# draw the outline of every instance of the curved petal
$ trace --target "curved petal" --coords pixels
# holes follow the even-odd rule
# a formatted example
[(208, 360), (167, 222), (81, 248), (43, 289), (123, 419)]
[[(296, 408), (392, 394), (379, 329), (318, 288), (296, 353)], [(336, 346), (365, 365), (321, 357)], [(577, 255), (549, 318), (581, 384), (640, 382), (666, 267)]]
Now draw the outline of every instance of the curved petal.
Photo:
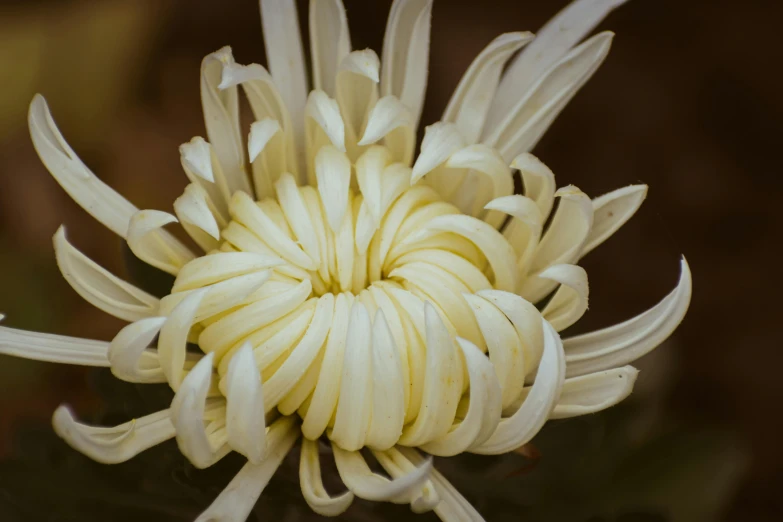
[(160, 329), (159, 337), (157, 345), (158, 357), (161, 369), (174, 392), (178, 390), (184, 377), (184, 370), (187, 353), (187, 346), (188, 336), (193, 325), (198, 311), (205, 295), (209, 292), (209, 288), (202, 288), (191, 292), (175, 306)]
[(31, 102), (28, 117), (28, 122), (33, 143), (36, 150), (43, 163), (55, 179), (79, 206), (83, 208), (102, 224), (121, 237), (125, 238), (131, 218), (138, 209), (124, 198), (97, 178), (84, 164), (67, 143), (54, 122), (45, 99), (37, 93)]
[(414, 151), (415, 141), (415, 129), (409, 109), (400, 101), (396, 97), (389, 95), (378, 100), (370, 111), (365, 128), (358, 145), (363, 146), (373, 144), (384, 138), (384, 144), (390, 151), (394, 160), (409, 166)]
[(452, 96), (442, 117), (442, 121), (454, 122), (468, 143), (476, 143), (480, 136), (496, 90), (500, 81), (500, 75), (507, 60), (517, 51), (533, 39), (533, 34), (528, 32), (516, 32), (503, 34), (494, 39), (474, 60), (464, 74)]
[(630, 365), (623, 367), (569, 378), (564, 381), (562, 392), (558, 401), (550, 416), (551, 419), (559, 419), (599, 412), (617, 404), (628, 397), (631, 393), (639, 371)]
[(647, 185), (633, 185), (610, 192), (593, 200), (593, 210), (594, 218), (590, 233), (581, 253), (584, 256), (602, 243), (612, 235), (635, 214), (646, 197), (647, 191)]
[(205, 252), (209, 252), (219, 247), (220, 235), (220, 226), (208, 200), (208, 193), (199, 185), (192, 183), (185, 188), (185, 192), (174, 201), (174, 209), (180, 223), (193, 240)]
[(542, 315), (558, 332), (567, 328), (579, 320), (588, 308), (588, 283), (587, 274), (584, 268), (574, 265), (563, 264), (551, 266), (540, 274), (541, 278), (548, 279), (561, 283), (560, 287), (542, 311)]
[(54, 245), (58, 266), (64, 278), (79, 295), (94, 306), (114, 316), (127, 321), (133, 321), (156, 315), (159, 305), (159, 300), (155, 297), (118, 278), (101, 267), (79, 251), (69, 243), (65, 235), (65, 230), (62, 225), (54, 235)]
[(165, 225), (176, 222), (178, 218), (165, 212), (154, 210), (142, 210), (135, 213), (130, 220), (127, 236), (127, 244), (135, 256), (152, 266), (176, 276), (180, 269), (187, 263), (196, 257), (186, 246), (163, 229)]
[(163, 410), (114, 427), (96, 427), (78, 423), (67, 406), (59, 406), (55, 412), (52, 421), (55, 432), (73, 448), (94, 460), (106, 464), (114, 464), (126, 461), (147, 449), (174, 437), (175, 433), (174, 427), (171, 423), (169, 410)]
[[(400, 452), (398, 448), (395, 447), (385, 451), (374, 451), (372, 452), (378, 462), (393, 479), (399, 479), (417, 471), (417, 467)], [(418, 491), (413, 491), (407, 499), (402, 498), (399, 500), (406, 500), (410, 502), (411, 506), (411, 510), (415, 513), (422, 513), (430, 511), (440, 502), (440, 498), (435, 490), (434, 486), (431, 481), (426, 480)]]
[(403, 386), (403, 369), (398, 350), (382, 309), (377, 309), (372, 328), (372, 371), (373, 389), (372, 394), (373, 400), (372, 413), (368, 429), (366, 445), (374, 449), (385, 450), (393, 447), (402, 432), (405, 414), (405, 400)]
[(248, 252), (222, 252), (198, 258), (185, 266), (179, 273), (172, 288), (172, 293), (177, 293), (189, 290), (196, 289), (245, 275), (260, 272), (283, 264), (282, 260), (276, 257)]
[(330, 496), (324, 487), (322, 481), (317, 441), (303, 438), (301, 448), (299, 473), (301, 490), (304, 498), (313, 511), (323, 516), (332, 517), (337, 516), (346, 511), (353, 501), (354, 495), (351, 491), (347, 491), (341, 495), (334, 497)]
[(382, 55), (381, 96), (393, 95), (400, 99), (410, 110), (413, 118), (413, 127), (416, 128), (421, 114), (427, 82), (432, 0), (395, 0), (391, 8), (385, 31)]
[(166, 321), (166, 317), (150, 317), (132, 323), (121, 329), (111, 342), (108, 349), (108, 356), (113, 374), (120, 379), (130, 382), (149, 383), (166, 382), (166, 378), (157, 359), (157, 353), (154, 362), (149, 358), (143, 358), (147, 347), (158, 334), (161, 328)]
[(544, 329), (544, 351), (535, 381), (526, 399), (518, 410), (512, 416), (501, 420), (496, 430), (488, 440), (482, 444), (472, 448), (471, 452), (482, 454), (501, 454), (516, 448), (530, 441), (545, 423), (559, 397), (565, 375), (565, 363), (562, 344), (556, 331), (547, 322), (542, 320)]
[(683, 319), (690, 303), (692, 288), (691, 272), (684, 257), (681, 262), (681, 274), (677, 287), (656, 306), (630, 320), (601, 330), (577, 336), (564, 340), (564, 347), (567, 351), (566, 360), (569, 377), (582, 375), (623, 365), (633, 361), (644, 355), (663, 342), (670, 335)]
[(415, 184), (425, 175), (448, 160), (453, 153), (464, 147), (465, 143), (456, 125), (448, 122), (437, 122), (426, 127), (420, 153), (413, 166), (411, 184)]
[(226, 427), (229, 445), (235, 450), (246, 456), (251, 463), (260, 464), (266, 454), (266, 431), (263, 393), (260, 375), (256, 367), (252, 347), (249, 343), (245, 343), (234, 355), (231, 359), (225, 379), (227, 383), (226, 390)]
[(243, 467), (214, 501), (196, 520), (196, 522), (243, 522), (247, 519), (259, 497), (300, 435), (297, 423), (293, 417), (282, 417), (270, 426), (267, 433), (268, 447), (267, 457), (259, 464), (247, 463)]

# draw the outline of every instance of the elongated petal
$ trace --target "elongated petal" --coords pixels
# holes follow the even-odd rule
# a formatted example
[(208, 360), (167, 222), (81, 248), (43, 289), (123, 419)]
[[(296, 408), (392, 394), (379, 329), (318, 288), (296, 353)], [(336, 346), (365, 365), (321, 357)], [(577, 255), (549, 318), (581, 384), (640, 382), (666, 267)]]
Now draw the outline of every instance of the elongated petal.
[(561, 395), (550, 417), (554, 419), (566, 418), (598, 412), (617, 404), (630, 395), (639, 371), (630, 365), (623, 367), (569, 378), (564, 381)]
[(400, 99), (410, 110), (413, 118), (413, 128), (417, 127), (421, 113), (427, 81), (432, 0), (395, 0), (391, 8), (384, 36), (382, 59), (383, 69), (381, 75), (381, 96), (393, 95)]
[(186, 360), (188, 335), (195, 321), (196, 315), (205, 295), (209, 292), (209, 288), (201, 288), (191, 292), (174, 308), (161, 328), (158, 343), (158, 357), (161, 368), (173, 390), (178, 391), (184, 375), (184, 365)]
[(299, 474), (302, 493), (308, 505), (317, 513), (323, 516), (332, 517), (337, 516), (346, 511), (353, 501), (355, 495), (349, 491), (335, 497), (330, 496), (324, 487), (322, 480), (317, 441), (303, 438), (301, 447)]
[[(442, 521), (447, 522), (453, 521), (466, 522), (485, 522), (484, 519), (446, 478), (434, 468), (430, 471), (430, 478), (441, 501), (434, 508), (435, 512)], [(425, 458), (416, 449), (403, 447), (399, 447), (400, 452), (404, 454), (410, 461), (417, 465), (425, 462)]]
[(250, 514), (253, 507), (266, 486), (279, 467), (285, 457), (294, 445), (300, 434), (297, 423), (293, 417), (282, 417), (269, 427), (267, 435), (268, 451), (266, 458), (259, 464), (247, 463), (242, 468), (215, 500), (196, 520), (196, 522), (244, 522)]
[(519, 170), (521, 175), (525, 190), (525, 196), (535, 201), (540, 210), (542, 219), (546, 220), (550, 213), (554, 202), (555, 190), (556, 188), (554, 175), (548, 167), (536, 157), (529, 153), (522, 153), (512, 161), (512, 168)]
[(97, 178), (84, 164), (67, 143), (54, 122), (45, 99), (40, 95), (36, 95), (31, 102), (28, 117), (28, 122), (33, 143), (40, 158), (54, 178), (73, 199), (79, 205), (105, 226), (121, 237), (125, 238), (131, 218), (138, 209), (124, 198)]
[[(377, 460), (388, 474), (394, 479), (402, 478), (417, 471), (417, 466), (412, 463), (397, 447), (384, 451), (373, 450), (373, 454)], [(415, 513), (424, 513), (430, 511), (440, 502), (440, 498), (436, 492), (434, 486), (431, 481), (426, 480), (418, 490), (414, 490), (407, 499), (411, 505), (411, 510)]]
[[(290, 113), (296, 150), (304, 151), (304, 113), (308, 90), (306, 78), (303, 52), (296, 7), (294, 0), (261, 0), (261, 19), (268, 66), (271, 74)], [(299, 172), (304, 171), (304, 166), (301, 159)]]
[(260, 464), (266, 453), (266, 432), (263, 394), (260, 376), (255, 364), (252, 346), (246, 342), (231, 359), (226, 377), (227, 384), (226, 395), (227, 406), (226, 415), (226, 425), (229, 446), (246, 456), (251, 463)]
[(588, 239), (582, 250), (581, 256), (585, 255), (601, 244), (612, 235), (635, 214), (646, 197), (647, 191), (647, 185), (632, 185), (611, 192), (597, 198), (593, 199), (594, 219)]
[(74, 417), (69, 408), (60, 405), (54, 413), (52, 421), (55, 432), (72, 447), (96, 461), (106, 464), (114, 464), (126, 461), (147, 449), (174, 437), (175, 433), (174, 427), (171, 423), (169, 410), (163, 410), (114, 427), (95, 427), (80, 423)]
[(372, 328), (373, 406), (371, 420), (367, 436), (367, 445), (373, 449), (384, 450), (391, 448), (399, 438), (402, 431), (405, 414), (405, 400), (403, 386), (403, 369), (398, 350), (383, 312), (379, 309), (376, 313)]
[(389, 95), (379, 99), (370, 112), (364, 132), (358, 144), (361, 146), (374, 143), (386, 136), (394, 130), (400, 127), (405, 127), (414, 131), (412, 118), (409, 110), (400, 100), (393, 96)]
[(514, 218), (503, 231), (503, 235), (513, 247), (517, 255), (516, 266), (521, 273), (527, 273), (529, 264), (537, 246), (542, 232), (544, 223), (538, 205), (530, 198), (520, 195), (511, 195), (494, 199), (488, 203), (485, 208), (509, 215)]
[(526, 399), (518, 410), (512, 416), (501, 420), (496, 430), (488, 440), (470, 451), (482, 454), (501, 454), (516, 448), (530, 441), (545, 423), (560, 394), (565, 373), (565, 362), (562, 345), (556, 331), (544, 320), (544, 351), (535, 381)]
[[(366, 308), (358, 301), (353, 303), (347, 334), (345, 354), (342, 371), (341, 386), (334, 427), (330, 439), (350, 453), (361, 449), (364, 445), (372, 411), (372, 333), (370, 316)], [(347, 486), (359, 496), (363, 496), (356, 492), (347, 481), (343, 478)]]
[(351, 177), (351, 163), (345, 154), (332, 146), (326, 146), (321, 149), (316, 156), (315, 165), (316, 176), (318, 181), (318, 189), (330, 227), (335, 232), (339, 231), (348, 207), (349, 200), (348, 196)]
[(472, 446), (481, 444), (487, 440), (495, 430), (501, 418), (502, 406), (502, 392), (500, 383), (496, 375), (495, 367), (484, 354), (473, 344), (459, 337), (457, 341), (465, 357), (470, 381), (470, 399), (467, 413), (464, 419), (441, 438), (423, 445), (421, 449), (435, 455), (442, 456), (453, 456), (468, 450)]
[(332, 97), (335, 93), (335, 84), (338, 66), (351, 49), (350, 37), (345, 9), (341, 0), (315, 0), (310, 2), (309, 17), (310, 44), (311, 50), (313, 89), (322, 89)]
[(180, 271), (172, 289), (172, 293), (195, 289), (230, 279), (281, 265), (283, 261), (278, 258), (271, 256), (249, 252), (224, 252), (201, 257), (188, 264)]
[(316, 260), (320, 259), (319, 243), (307, 208), (294, 178), (291, 174), (283, 174), (275, 185), (278, 201), (286, 220), (299, 243), (311, 259)]
[(624, 365), (641, 357), (666, 340), (683, 319), (690, 302), (692, 287), (691, 272), (684, 257), (681, 263), (681, 274), (677, 287), (656, 306), (632, 319), (608, 328), (570, 338), (564, 341), (564, 347), (567, 351), (566, 359), (569, 377), (582, 375)]
[(166, 377), (156, 357), (152, 365), (149, 357), (144, 359), (145, 350), (158, 334), (166, 319), (165, 317), (150, 317), (132, 323), (121, 329), (111, 342), (108, 349), (108, 358), (110, 362), (112, 372), (116, 377), (129, 382), (149, 383), (166, 382)]
[(359, 140), (364, 130), (370, 112), (378, 99), (378, 87), (380, 62), (375, 52), (369, 49), (354, 51), (344, 57), (337, 75), (336, 96), (346, 127), (346, 134), (349, 153), (354, 158), (356, 153), (354, 146)]
[(183, 194), (175, 200), (174, 205), (175, 212), (180, 222), (185, 230), (204, 252), (208, 252), (218, 247), (220, 236), (220, 226), (208, 203), (208, 194), (202, 187), (196, 184), (189, 184)]
[(373, 501), (387, 501), (399, 503), (407, 503), (409, 496), (423, 485), (427, 479), (432, 468), (432, 463), (431, 459), (425, 461), (413, 472), (402, 477), (390, 480), (372, 471), (359, 451), (346, 451), (333, 442), (332, 447), (338, 471), (342, 480), (351, 492), (360, 498)]
[(509, 161), (518, 154), (531, 150), (555, 118), (570, 100), (599, 67), (607, 55), (611, 44), (613, 33), (606, 32), (598, 34), (572, 50), (549, 69), (506, 114), (505, 117), (483, 141), (489, 145), (496, 147), (503, 157)]
[[(476, 143), (480, 136), (496, 90), (500, 81), (500, 75), (507, 60), (517, 51), (533, 39), (533, 34), (528, 32), (516, 32), (501, 35), (494, 39), (474, 60), (463, 76), (453, 94), (441, 119), (455, 123), (468, 143)], [(514, 91), (518, 94), (523, 91)]]
[(564, 330), (579, 320), (588, 308), (588, 284), (587, 273), (581, 266), (563, 264), (551, 266), (540, 274), (541, 278), (548, 279), (558, 282), (561, 286), (546, 306), (542, 312), (543, 317), (558, 331)]
[[(29, 359), (56, 363), (103, 367), (110, 367), (108, 356), (109, 343), (106, 342), (16, 329), (0, 326), (0, 354), (14, 356)], [(0, 314), (0, 321), (4, 318), (4, 314)]]
[(127, 236), (127, 244), (135, 256), (148, 264), (175, 276), (183, 266), (196, 256), (183, 244), (163, 229), (165, 225), (176, 222), (176, 217), (165, 212), (154, 210), (142, 210), (135, 213), (130, 220)]
[(146, 317), (154, 316), (157, 312), (160, 301), (155, 297), (118, 278), (98, 265), (71, 245), (66, 238), (65, 229), (61, 225), (54, 237), (54, 245), (58, 266), (63, 276), (77, 293), (92, 305), (114, 316), (127, 321), (133, 321)]
[(250, 186), (246, 171), (244, 149), (240, 132), (237, 86), (220, 88), (224, 68), (235, 64), (230, 47), (225, 47), (203, 58), (201, 69), (201, 97), (207, 137), (213, 147), (221, 168), (219, 172), (215, 172), (215, 182), (225, 187), (224, 197), (228, 197), (238, 190), (250, 192)]

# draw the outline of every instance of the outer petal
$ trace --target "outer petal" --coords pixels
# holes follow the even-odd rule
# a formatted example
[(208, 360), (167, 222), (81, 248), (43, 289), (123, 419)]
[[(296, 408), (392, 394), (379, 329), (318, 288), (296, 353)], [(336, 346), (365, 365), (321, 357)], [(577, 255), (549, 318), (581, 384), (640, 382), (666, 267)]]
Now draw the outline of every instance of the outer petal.
[(646, 197), (647, 185), (633, 185), (610, 192), (593, 200), (594, 218), (591, 230), (586, 243), (583, 248), (581, 256), (585, 255), (601, 244), (613, 234), (634, 215)]
[[(110, 366), (108, 355), (109, 342), (83, 339), (44, 333), (21, 330), (0, 326), (0, 354), (41, 361), (89, 366), (106, 367)], [(0, 320), (4, 319), (4, 315), (0, 314)]]
[(312, 69), (313, 88), (322, 90), (331, 96), (335, 96), (335, 84), (338, 67), (342, 60), (351, 50), (351, 45), (347, 19), (342, 0), (311, 0), (309, 14), (309, 23)]
[(617, 404), (630, 395), (639, 371), (630, 365), (615, 369), (603, 371), (565, 379), (561, 395), (550, 417), (552, 419), (566, 418), (598, 412)]
[(306, 501), (313, 511), (323, 516), (332, 517), (342, 514), (353, 502), (354, 494), (348, 491), (336, 497), (331, 497), (324, 487), (322, 482), (317, 441), (304, 438), (302, 442), (299, 473), (301, 490)]

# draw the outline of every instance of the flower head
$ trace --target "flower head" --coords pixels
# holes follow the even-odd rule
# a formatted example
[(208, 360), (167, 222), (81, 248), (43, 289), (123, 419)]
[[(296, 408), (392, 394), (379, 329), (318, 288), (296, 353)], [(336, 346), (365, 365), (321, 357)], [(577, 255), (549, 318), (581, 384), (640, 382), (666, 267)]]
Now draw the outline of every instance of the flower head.
[[(308, 91), (294, 1), (260, 1), (269, 68), (235, 63), (228, 47), (204, 58), (200, 84), (207, 133), (180, 146), (181, 162), (189, 182), (170, 213), (138, 209), (104, 184), (82, 163), (60, 134), (42, 97), (33, 99), (28, 117), (34, 145), (51, 174), (82, 207), (125, 240), (136, 257), (176, 277), (169, 294), (160, 300), (105, 271), (69, 244), (62, 227), (54, 237), (57, 262), (66, 280), (91, 304), (130, 323), (109, 343), (0, 328), (0, 352), (34, 359), (109, 367), (118, 378), (133, 382), (167, 382), (175, 392), (170, 408), (113, 428), (92, 427), (77, 422), (65, 406), (54, 412), (54, 428), (70, 445), (100, 462), (119, 463), (162, 441), (175, 437), (182, 453), (197, 467), (209, 467), (232, 450), (243, 454), (249, 462), (199, 520), (243, 520), (285, 455), (301, 439), (300, 480), (305, 501), (318, 513), (334, 516), (346, 510), (354, 497), (410, 504), (417, 513), (434, 509), (443, 520), (477, 520), (481, 518), (424, 456), (507, 453), (530, 441), (547, 420), (595, 412), (619, 402), (631, 392), (637, 371), (627, 364), (661, 343), (683, 318), (690, 299), (690, 275), (684, 259), (679, 286), (654, 308), (622, 324), (562, 341), (558, 333), (576, 322), (588, 307), (587, 273), (576, 263), (626, 222), (645, 199), (646, 186), (629, 186), (592, 200), (573, 185), (556, 190), (553, 172), (528, 151), (607, 54), (613, 35), (604, 32), (577, 44), (619, 1), (578, 0), (564, 10), (533, 39), (530, 33), (505, 33), (489, 44), (465, 73), (440, 121), (426, 128), (419, 155), (414, 160), (415, 136), (426, 86), (431, 0), (396, 0), (390, 13), (381, 60), (372, 50), (352, 51), (341, 0), (310, 1), (312, 90)], [(347, 492), (335, 498), (326, 493), (321, 481), (317, 441), (328, 442)], [(246, 140), (240, 133), (238, 102), (241, 87), (255, 117)], [(195, 253), (163, 228), (178, 221), (202, 252)], [(389, 476), (372, 471), (360, 451), (370, 450)], [(519, 172), (525, 194), (514, 194), (514, 172)]]

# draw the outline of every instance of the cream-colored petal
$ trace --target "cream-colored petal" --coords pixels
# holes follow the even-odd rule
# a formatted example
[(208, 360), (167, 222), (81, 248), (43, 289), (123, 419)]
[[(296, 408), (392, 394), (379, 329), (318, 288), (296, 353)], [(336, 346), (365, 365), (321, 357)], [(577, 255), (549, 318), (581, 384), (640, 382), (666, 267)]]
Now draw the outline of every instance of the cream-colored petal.
[(581, 256), (585, 255), (601, 244), (612, 235), (635, 214), (646, 197), (647, 191), (647, 185), (633, 185), (610, 192), (593, 200), (594, 218), (592, 227), (586, 243), (583, 248)]
[(613, 34), (605, 31), (593, 37), (574, 49), (561, 59), (537, 81), (496, 126), (488, 127), (494, 130), (484, 138), (483, 142), (496, 148), (508, 162), (517, 155), (533, 148), (552, 122), (570, 100), (599, 67), (608, 54)]
[(107, 355), (110, 362), (112, 373), (117, 377), (128, 382), (151, 383), (166, 382), (166, 377), (157, 358), (157, 353), (155, 358), (145, 357), (145, 352), (150, 343), (158, 334), (161, 328), (166, 321), (166, 317), (150, 317), (134, 322), (121, 329), (111, 342), (109, 346)]
[[(442, 521), (447, 522), (459, 521), (460, 522), (485, 522), (485, 520), (443, 475), (434, 468), (430, 471), (430, 478), (441, 501), (435, 506), (434, 511)], [(403, 447), (399, 447), (400, 452), (404, 454), (410, 461), (417, 465), (421, 465), (426, 460), (416, 449)]]
[(345, 56), (339, 68), (336, 85), (336, 96), (345, 125), (346, 145), (350, 157), (354, 160), (362, 153), (362, 148), (357, 146), (366, 127), (370, 112), (378, 100), (378, 88), (380, 63), (375, 52), (369, 49), (360, 51), (354, 51)]
[(383, 176), (386, 166), (390, 163), (391, 159), (389, 151), (385, 147), (375, 146), (371, 146), (355, 161), (355, 168), (356, 176), (360, 191), (370, 213), (375, 223), (375, 228), (379, 227), (382, 216), (382, 190)]
[(273, 186), (281, 173), (287, 172), (286, 147), (286, 142), (282, 128), (278, 120), (270, 118), (265, 118), (251, 124), (248, 140), (248, 151), (253, 173), (253, 184), (257, 200), (262, 200), (274, 196), (274, 190)]
[(318, 189), (330, 227), (334, 233), (339, 231), (344, 219), (345, 214), (348, 209), (351, 174), (351, 164), (345, 153), (332, 146), (325, 146), (317, 154), (315, 160), (315, 170), (318, 183)]
[(246, 456), (251, 463), (260, 464), (266, 454), (266, 430), (263, 391), (260, 376), (255, 364), (252, 346), (246, 342), (234, 355), (231, 359), (225, 379), (227, 383), (226, 392), (226, 426), (229, 446)]
[(507, 61), (513, 54), (533, 39), (534, 34), (527, 32), (516, 32), (503, 34), (494, 39), (474, 60), (464, 74), (452, 96), (442, 117), (441, 121), (448, 121), (456, 123), (467, 143), (476, 143), (480, 137), (488, 112), (500, 80), (500, 76)]
[(556, 187), (554, 175), (548, 167), (536, 157), (529, 153), (522, 153), (513, 160), (511, 166), (520, 171), (525, 190), (525, 196), (535, 201), (539, 208), (543, 220), (547, 219), (551, 211), (554, 201)]
[[(372, 328), (369, 314), (365, 306), (356, 300), (352, 306), (347, 332), (345, 353), (342, 371), (341, 386), (334, 427), (329, 437), (336, 449), (336, 444), (347, 453), (356, 452), (364, 446), (372, 412), (372, 393), (373, 389), (372, 374)], [(346, 479), (341, 471), (342, 480), (351, 491), (363, 498)]]
[(333, 498), (325, 489), (322, 482), (319, 455), (318, 441), (303, 438), (301, 446), (299, 474), (301, 490), (305, 500), (312, 510), (323, 516), (334, 517), (339, 515), (346, 511), (353, 501), (355, 495), (349, 491)]
[[(389, 95), (378, 100), (370, 111), (365, 128), (358, 145), (362, 146), (374, 143), (386, 137), (396, 129), (403, 128), (406, 132), (406, 138), (414, 137), (415, 130), (409, 109), (396, 97)], [(407, 149), (408, 142), (404, 142), (406, 147), (397, 151), (392, 151), (396, 160), (407, 164), (406, 158), (409, 153)]]
[(189, 180), (203, 189), (209, 195), (208, 200), (214, 205), (215, 215), (221, 225), (225, 225), (228, 215), (228, 205), (230, 198), (230, 192), (217, 157), (211, 145), (201, 137), (194, 137), (189, 142), (182, 144), (179, 148), (181, 165)]
[(163, 229), (165, 225), (177, 222), (177, 218), (165, 212), (154, 210), (142, 210), (135, 213), (131, 218), (127, 234), (127, 244), (135, 256), (150, 265), (175, 276), (183, 266), (196, 257), (187, 247), (173, 236)]
[(552, 265), (541, 273), (539, 277), (561, 283), (560, 287), (542, 311), (542, 315), (558, 332), (567, 328), (579, 320), (588, 308), (588, 301), (589, 291), (587, 273), (582, 267), (575, 265), (561, 264), (563, 265)]
[(346, 451), (332, 441), (332, 447), (338, 471), (343, 482), (353, 494), (360, 498), (373, 501), (386, 501), (398, 503), (407, 503), (410, 495), (420, 489), (426, 481), (432, 468), (432, 463), (431, 459), (426, 460), (413, 472), (401, 477), (390, 480), (372, 471), (359, 451)]
[(281, 265), (283, 261), (276, 257), (248, 252), (222, 252), (198, 258), (185, 266), (180, 272), (172, 288), (172, 294), (199, 288), (233, 278), (261, 271)]
[(215, 216), (210, 208), (207, 192), (199, 185), (191, 183), (186, 188), (183, 194), (174, 201), (174, 209), (180, 223), (193, 240), (206, 252), (210, 251), (218, 247), (220, 236), (220, 227)]
[(381, 96), (393, 95), (400, 99), (410, 110), (413, 118), (413, 128), (417, 127), (422, 110), (427, 81), (432, 0), (395, 0), (391, 8), (385, 31), (382, 56)]
[(468, 411), (460, 423), (454, 425), (448, 433), (439, 439), (422, 445), (421, 449), (429, 453), (440, 456), (452, 456), (467, 451), (470, 447), (481, 444), (487, 440), (495, 430), (501, 418), (502, 406), (502, 392), (500, 383), (496, 375), (496, 368), (478, 347), (464, 339), (458, 337), (457, 341), (464, 355), (470, 382), (470, 391)]
[(615, 405), (627, 398), (631, 393), (639, 371), (630, 365), (623, 367), (569, 378), (564, 381), (562, 392), (557, 404), (550, 415), (550, 419), (557, 419), (566, 418), (598, 412)]
[(137, 455), (143, 451), (174, 437), (175, 433), (174, 427), (171, 423), (169, 410), (164, 410), (112, 427), (97, 427), (79, 423), (67, 406), (59, 406), (53, 416), (52, 422), (55, 432), (73, 448), (94, 460), (106, 464), (114, 464), (124, 462)]
[[(294, 0), (261, 0), (261, 19), (268, 66), (275, 83), (290, 114), (295, 146), (297, 151), (304, 152), (304, 113), (308, 89), (305, 70), (305, 64), (297, 14), (296, 4)], [(304, 172), (304, 158), (300, 156), (298, 172)]]
[[(373, 450), (373, 454), (377, 460), (388, 474), (394, 479), (402, 478), (408, 474), (417, 472), (417, 467), (400, 452), (398, 448), (395, 447), (385, 451), (379, 451)], [(412, 492), (407, 500), (401, 496), (401, 500), (406, 500), (410, 502), (412, 511), (419, 514), (430, 511), (440, 502), (440, 498), (435, 490), (434, 486), (431, 481), (426, 480), (419, 489)]]
[[(217, 184), (225, 184), (227, 198), (238, 189), (250, 193), (251, 189), (246, 171), (244, 148), (240, 131), (238, 97), (236, 85), (220, 89), (224, 68), (235, 63), (229, 46), (207, 56), (202, 60), (200, 85), (202, 104), (207, 136), (221, 167), (220, 172), (214, 172)], [(217, 179), (218, 175), (223, 176), (222, 180)]]
[(297, 240), (309, 257), (314, 260), (320, 260), (319, 243), (309, 213), (296, 182), (291, 174), (283, 174), (275, 185), (278, 201), (285, 217)]
[(156, 315), (160, 301), (155, 297), (118, 278), (98, 265), (71, 245), (66, 238), (65, 229), (61, 225), (54, 237), (54, 245), (58, 266), (64, 278), (79, 295), (94, 306), (116, 317), (131, 322), (142, 318)]
[(519, 272), (524, 274), (528, 272), (529, 264), (540, 239), (544, 223), (539, 207), (532, 199), (521, 195), (511, 195), (494, 199), (488, 203), (485, 208), (506, 214), (514, 218), (503, 231), (503, 235), (515, 250), (517, 256), (516, 265)]
[(372, 394), (373, 400), (372, 413), (368, 430), (366, 445), (377, 450), (386, 450), (393, 447), (401, 434), (405, 415), (405, 399), (403, 387), (403, 369), (398, 350), (383, 312), (379, 309), (375, 315), (372, 328), (372, 371), (373, 389)]
[(684, 257), (681, 263), (681, 274), (677, 287), (657, 305), (645, 312), (625, 322), (597, 331), (577, 336), (564, 340), (564, 346), (567, 351), (566, 359), (569, 378), (620, 366), (627, 364), (641, 357), (666, 340), (683, 319), (690, 303), (692, 288), (691, 272)]
[[(0, 354), (14, 356), (34, 360), (66, 364), (72, 364), (88, 366), (107, 367), (111, 366), (108, 357), (109, 342), (93, 340), (22, 330), (0, 326)], [(0, 314), (0, 322), (5, 316)]]
[(597, 26), (613, 9), (627, 0), (577, 0), (570, 3), (542, 27), (531, 44), (518, 55), (506, 69), (491, 108), (489, 121), (492, 126), (498, 124), (519, 99), (520, 94), (526, 91), (558, 60)]
[(28, 122), (33, 143), (38, 154), (47, 169), (74, 201), (105, 226), (121, 237), (126, 237), (131, 218), (138, 209), (124, 198), (97, 178), (84, 164), (65, 140), (54, 122), (45, 99), (40, 95), (36, 95), (31, 102), (28, 117)]
[(335, 85), (338, 66), (351, 49), (350, 37), (345, 9), (341, 0), (311, 0), (309, 10), (309, 23), (313, 89), (321, 89), (331, 96), (335, 96)]
[(294, 417), (282, 417), (273, 423), (267, 430), (268, 452), (264, 460), (259, 464), (247, 462), (227, 486), (206, 510), (197, 518), (195, 522), (244, 522), (248, 517), (261, 494), (300, 435), (299, 429)]
[(485, 206), (489, 201), (500, 197), (513, 195), (514, 189), (513, 177), (510, 169), (496, 151), (484, 144), (475, 144), (458, 151), (449, 157), (446, 166), (453, 169), (469, 169), (487, 179), (487, 182), (479, 182), (479, 187), (487, 189), (476, 191), (470, 195), (472, 203), (467, 213), (475, 217), (480, 217), (497, 229), (503, 224), (505, 218), (502, 214), (495, 212), (484, 213)]
[(447, 122), (437, 122), (426, 127), (420, 153), (413, 166), (411, 184), (415, 184), (425, 175), (446, 161), (454, 153), (465, 146), (465, 141), (455, 124)]
[(188, 335), (195, 321), (197, 313), (205, 295), (209, 292), (209, 288), (201, 288), (191, 292), (178, 304), (174, 307), (161, 328), (157, 345), (158, 349), (158, 357), (161, 368), (173, 390), (177, 391), (184, 377), (184, 367), (187, 354), (187, 347)]
[(543, 320), (544, 336), (544, 351), (535, 381), (526, 399), (518, 410), (510, 417), (501, 419), (496, 430), (486, 442), (471, 449), (473, 453), (488, 454), (499, 454), (508, 452), (530, 441), (545, 423), (560, 394), (565, 373), (565, 361), (562, 344), (556, 331), (547, 322)]

